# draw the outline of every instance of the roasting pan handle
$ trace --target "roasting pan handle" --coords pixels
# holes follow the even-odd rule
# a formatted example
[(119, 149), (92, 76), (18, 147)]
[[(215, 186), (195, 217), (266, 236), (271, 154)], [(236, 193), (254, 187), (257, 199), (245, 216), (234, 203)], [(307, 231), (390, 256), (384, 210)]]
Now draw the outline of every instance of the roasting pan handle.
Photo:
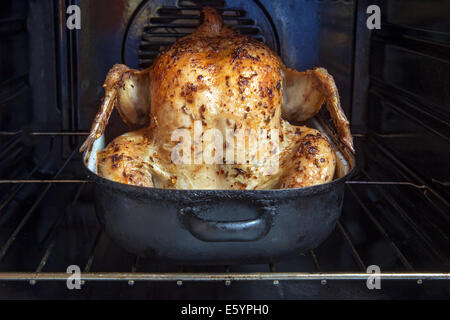
[(270, 206), (261, 207), (263, 213), (257, 218), (248, 220), (234, 221), (216, 221), (201, 219), (196, 213), (201, 209), (194, 207), (188, 207), (181, 209), (180, 213), (183, 218), (184, 225), (193, 236), (200, 240), (210, 242), (248, 241), (254, 241), (263, 238), (269, 231), (272, 225), (275, 208)]

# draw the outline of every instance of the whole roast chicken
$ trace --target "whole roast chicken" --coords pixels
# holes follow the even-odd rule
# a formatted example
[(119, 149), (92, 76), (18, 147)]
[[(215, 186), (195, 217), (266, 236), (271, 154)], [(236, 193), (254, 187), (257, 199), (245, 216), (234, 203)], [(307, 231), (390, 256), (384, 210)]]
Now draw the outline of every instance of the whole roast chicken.
[(305, 187), (330, 182), (335, 174), (336, 156), (327, 138), (318, 131), (304, 126), (291, 125), (288, 121), (303, 122), (314, 116), (325, 102), (343, 144), (353, 151), (353, 144), (348, 122), (341, 108), (337, 89), (333, 79), (324, 68), (318, 68), (301, 72), (287, 68), (276, 54), (263, 44), (226, 26), (215, 9), (206, 6), (203, 10), (203, 22), (194, 33), (178, 40), (158, 56), (151, 67), (140, 71), (118, 64), (110, 70), (104, 84), (105, 94), (89, 135), (80, 150), (87, 150), (103, 133), (113, 109), (117, 109), (123, 121), (131, 127), (139, 126), (143, 128), (119, 136), (97, 155), (97, 171), (100, 176), (117, 182), (147, 187), (186, 189), (268, 189)]

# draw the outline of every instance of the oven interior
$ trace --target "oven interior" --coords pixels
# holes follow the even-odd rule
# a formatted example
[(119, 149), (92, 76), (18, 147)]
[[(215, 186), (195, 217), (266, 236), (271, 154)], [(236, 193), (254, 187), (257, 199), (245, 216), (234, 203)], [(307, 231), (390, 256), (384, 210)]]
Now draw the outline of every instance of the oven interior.
[[(233, 298), (285, 299), (360, 298), (449, 298), (449, 218), (450, 103), (450, 1), (420, 1), (287, 0), (283, 1), (257, 0), (103, 0), (93, 1), (67, 0), (41, 1), (11, 0), (3, 2), (0, 19), (0, 298)], [(159, 50), (194, 29), (201, 19), (198, 8), (208, 4), (219, 9), (226, 23), (266, 43), (281, 56), (286, 65), (301, 70), (319, 66), (325, 67), (335, 77), (344, 110), (351, 121), (357, 153), (357, 174), (347, 183), (342, 217), (333, 233), (319, 248), (304, 255), (294, 255), (276, 264), (197, 267), (168, 265), (132, 256), (117, 246), (100, 230), (94, 211), (91, 186), (84, 175), (78, 147), (88, 130), (103, 93), (102, 84), (107, 71), (116, 62), (138, 68), (149, 66)], [(87, 276), (80, 290), (68, 290), (65, 284), (68, 265), (78, 265)], [(367, 268), (377, 264), (383, 274), (380, 290), (369, 290), (366, 285)], [(367, 7), (373, 3), (381, 7), (381, 30), (367, 29)], [(66, 28), (67, 8), (77, 4), (81, 9), (81, 30)], [(127, 129), (114, 113), (108, 134), (113, 138)]]

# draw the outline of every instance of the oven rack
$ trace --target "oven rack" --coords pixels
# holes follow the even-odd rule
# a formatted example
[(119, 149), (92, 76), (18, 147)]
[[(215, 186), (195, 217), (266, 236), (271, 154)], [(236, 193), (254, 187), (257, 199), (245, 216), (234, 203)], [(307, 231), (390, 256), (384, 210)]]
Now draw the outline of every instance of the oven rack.
[[(88, 281), (112, 281), (127, 282), (131, 286), (137, 281), (173, 281), (180, 287), (184, 281), (222, 281), (228, 286), (233, 281), (253, 281), (257, 280), (272, 281), (274, 285), (278, 285), (280, 281), (297, 280), (316, 280), (325, 285), (328, 280), (366, 280), (372, 275), (367, 272), (367, 265), (364, 261), (344, 223), (339, 221), (335, 230), (344, 241), (351, 253), (355, 266), (355, 271), (339, 272), (324, 271), (315, 252), (310, 250), (308, 256), (315, 268), (315, 272), (280, 272), (276, 270), (276, 266), (271, 264), (267, 266), (267, 272), (231, 272), (227, 266), (223, 266), (224, 272), (183, 272), (183, 268), (178, 272), (148, 272), (139, 269), (139, 258), (135, 256), (128, 272), (93, 272), (91, 269), (96, 258), (95, 254), (101, 237), (103, 233), (99, 227), (80, 277), (83, 284)], [(0, 180), (0, 185), (12, 185), (7, 197), (0, 204), (0, 218), (22, 187), (27, 184), (40, 184), (44, 185), (37, 197), (5, 242), (0, 245), (0, 262), (3, 260), (38, 206), (40, 206), (49, 190), (54, 185), (69, 184), (78, 186), (72, 201), (65, 212), (57, 217), (48, 233), (48, 239), (46, 248), (36, 268), (31, 272), (5, 271), (0, 269), (0, 281), (28, 281), (32, 286), (39, 281), (67, 281), (69, 274), (65, 272), (51, 272), (45, 271), (46, 264), (56, 244), (57, 235), (67, 218), (71, 208), (76, 206), (81, 194), (90, 181), (82, 178), (64, 179), (59, 177), (78, 152), (78, 147), (74, 149), (51, 179), (36, 179), (32, 176), (37, 172), (44, 161), (38, 162), (25, 179), (8, 179)], [(449, 263), (448, 258), (432, 245), (428, 237), (402, 210), (387, 193), (381, 190), (381, 194), (387, 202), (391, 204), (401, 218), (405, 220), (412, 230), (429, 250), (429, 254), (438, 258), (445, 269), (437, 271), (431, 269), (428, 271), (416, 270), (390, 234), (356, 191), (356, 186), (364, 186), (382, 189), (385, 186), (395, 186), (414, 189), (422, 193), (423, 197), (437, 208), (449, 208), (449, 204), (439, 192), (424, 182), (419, 184), (411, 181), (373, 181), (368, 173), (361, 169), (362, 174), (366, 180), (359, 180), (347, 181), (346, 187), (348, 192), (355, 200), (361, 211), (371, 222), (373, 227), (390, 245), (392, 251), (401, 263), (403, 271), (384, 271), (376, 275), (382, 280), (413, 280), (420, 285), (425, 280), (450, 280)], [(53, 140), (58, 137), (71, 136), (86, 136), (88, 132), (40, 132), (19, 131), (15, 132), (0, 132), (0, 137), (13, 137), (7, 143), (0, 155), (2, 160), (19, 145), (23, 136), (46, 137)], [(355, 134), (354, 138), (365, 138), (365, 135)], [(448, 221), (448, 211), (442, 213)], [(438, 182), (446, 187), (449, 182)], [(439, 227), (435, 226), (441, 234), (445, 234)], [(52, 142), (48, 155), (54, 146)], [(406, 165), (399, 163), (400, 167)]]

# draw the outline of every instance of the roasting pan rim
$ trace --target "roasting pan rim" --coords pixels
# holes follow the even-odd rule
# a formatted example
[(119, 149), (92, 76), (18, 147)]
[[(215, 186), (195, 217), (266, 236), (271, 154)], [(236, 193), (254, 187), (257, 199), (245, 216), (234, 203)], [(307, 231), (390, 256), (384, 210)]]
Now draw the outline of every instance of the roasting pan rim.
[(85, 171), (89, 179), (102, 186), (105, 186), (111, 189), (117, 189), (125, 193), (144, 194), (158, 196), (184, 196), (194, 194), (198, 197), (210, 195), (227, 197), (240, 196), (255, 197), (268, 195), (285, 196), (311, 195), (328, 191), (335, 188), (338, 185), (350, 179), (356, 173), (356, 163), (353, 155), (347, 154), (346, 156), (351, 157), (348, 161), (350, 168), (346, 174), (329, 182), (322, 184), (306, 187), (296, 188), (274, 189), (239, 190), (233, 189), (171, 189), (151, 187), (145, 187), (126, 184), (107, 179), (98, 175), (87, 167), (85, 162), (83, 161)]

